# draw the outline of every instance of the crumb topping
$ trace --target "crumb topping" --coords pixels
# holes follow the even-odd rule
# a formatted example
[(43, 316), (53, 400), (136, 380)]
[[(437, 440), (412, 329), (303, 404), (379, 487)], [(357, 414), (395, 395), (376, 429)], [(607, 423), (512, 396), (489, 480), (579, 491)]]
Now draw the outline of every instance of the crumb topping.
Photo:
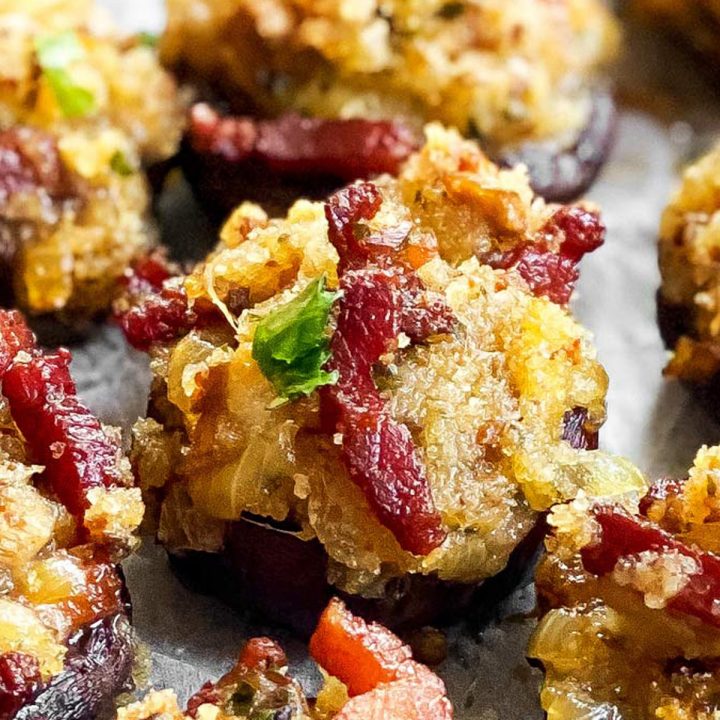
[(133, 38), (124, 38), (92, 0), (66, 1), (54, 3), (51, 12), (42, 4), (6, 2), (0, 10), (0, 40), (5, 60), (0, 71), (0, 145), (3, 169), (0, 185), (0, 213), (5, 231), (0, 267), (6, 267), (11, 283), (5, 290), (4, 304), (14, 303), (33, 313), (67, 312), (88, 317), (108, 310), (119, 278), (134, 256), (146, 252), (154, 240), (148, 221), (150, 195), (141, 165), (165, 160), (177, 151), (183, 124), (183, 109), (173, 78), (159, 66), (155, 51)]
[(700, 449), (689, 480), (662, 479), (652, 485), (644, 498), (628, 496), (622, 503), (579, 498), (572, 503), (554, 508), (548, 520), (553, 531), (546, 541), (548, 553), (537, 569), (537, 591), (543, 616), (531, 640), (529, 655), (541, 662), (546, 673), (541, 702), (549, 717), (565, 717), (580, 711), (589, 716), (681, 718), (711, 718), (715, 717), (720, 651), (720, 560), (712, 553), (717, 546), (717, 524), (712, 514), (705, 512), (718, 447)]
[[(601, 223), (594, 208), (582, 206), (577, 214), (534, 198), (523, 170), (499, 170), (475, 145), (438, 126), (429, 126), (425, 147), (410, 159), (398, 178), (378, 178), (372, 210), (329, 232), (333, 207), (299, 200), (283, 219), (269, 219), (254, 205), (242, 204), (224, 226), (219, 247), (184, 280), (186, 307), (196, 318), (188, 330), (186, 313), (163, 341), (149, 342), (155, 380), (152, 396), (153, 419), (136, 425), (133, 462), (156, 516), (160, 538), (170, 547), (221, 550), (223, 523), (239, 520), (245, 512), (288, 524), (304, 539), (318, 538), (330, 556), (329, 577), (346, 591), (375, 593), (390, 579), (409, 572), (436, 573), (443, 579), (473, 582), (498, 572), (543, 510), (584, 490), (590, 495), (611, 495), (646, 486), (633, 466), (593, 450), (573, 449), (566, 438), (573, 437), (581, 449), (603, 421), (607, 377), (596, 359), (588, 333), (575, 322), (562, 302), (518, 271), (517, 248), (536, 248), (543, 257), (562, 257), (573, 265), (602, 239)], [(342, 379), (288, 402), (280, 396), (254, 355), (255, 331), (299, 303), (310, 286), (322, 276), (329, 291), (344, 290), (327, 322), (331, 348), (340, 347), (343, 298), (351, 297), (347, 279), (363, 272), (357, 257), (384, 281), (393, 276), (412, 300), (412, 324), (389, 328), (384, 348), (360, 341), (336, 369), (341, 379), (350, 361), (363, 362), (369, 352), (381, 362), (346, 386)], [(445, 540), (425, 554), (404, 550), (395, 529), (366, 493), (367, 465), (360, 476), (349, 463), (393, 456), (360, 454), (349, 413), (338, 419), (324, 402), (336, 392), (345, 407), (367, 389), (368, 377), (373, 383), (371, 411), (392, 422), (382, 428), (406, 428), (440, 519)], [(149, 336), (132, 334), (137, 342), (154, 335), (152, 321), (174, 279), (129, 311), (148, 325)], [(455, 322), (440, 332), (426, 324), (432, 308), (445, 304)], [(337, 217), (346, 217), (362, 184), (336, 194)], [(300, 369), (288, 345), (282, 345), (282, 363)], [(373, 314), (374, 290), (361, 301)], [(358, 306), (358, 333), (369, 328)], [(574, 430), (566, 437), (567, 417), (575, 418)], [(551, 268), (546, 276), (562, 283)]]
[(267, 116), (291, 109), (321, 117), (408, 118), (419, 126), (432, 119), (457, 128), (465, 135), (474, 135), (494, 146), (526, 140), (571, 136), (588, 122), (590, 90), (601, 67), (615, 54), (619, 30), (604, 5), (594, 0), (563, 0), (550, 3), (534, 0), (510, 3), (501, 0), (433, 1), (420, 3), (386, 0), (358, 3), (353, 0), (333, 0), (319, 5), (301, 0), (234, 0), (230, 2), (177, 0), (169, 3), (169, 26), (161, 48), (165, 61), (204, 79), (211, 77), (232, 97), (240, 97)]

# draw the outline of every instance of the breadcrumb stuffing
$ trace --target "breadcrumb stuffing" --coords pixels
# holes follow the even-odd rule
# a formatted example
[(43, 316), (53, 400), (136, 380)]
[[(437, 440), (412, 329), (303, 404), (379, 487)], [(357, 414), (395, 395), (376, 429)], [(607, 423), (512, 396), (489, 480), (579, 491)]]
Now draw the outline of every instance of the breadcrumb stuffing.
[(660, 229), (659, 255), (662, 283), (660, 291), (662, 300), (674, 311), (682, 314), (683, 334), (675, 341), (674, 354), (666, 369), (666, 373), (692, 382), (704, 383), (712, 379), (720, 369), (718, 346), (720, 331), (720, 272), (717, 267), (717, 249), (720, 241), (720, 144), (684, 170), (680, 184), (663, 214)]
[(223, 329), (195, 329), (174, 344), (152, 349), (154, 381), (151, 403), (156, 420), (139, 422), (134, 432), (133, 461), (148, 498), (158, 498), (159, 537), (172, 549), (221, 550), (224, 525), (248, 513), (295, 525), (300, 538), (320, 540), (330, 558), (328, 578), (346, 591), (377, 596), (388, 581), (408, 573), (434, 574), (445, 580), (473, 583), (500, 571), (543, 510), (584, 490), (590, 496), (614, 495), (645, 488), (645, 478), (630, 464), (597, 451), (574, 450), (563, 437), (566, 414), (578, 407), (586, 409), (588, 431), (598, 428), (604, 420), (607, 379), (588, 334), (563, 307), (533, 294), (516, 270), (495, 270), (475, 257), (532, 241), (558, 209), (534, 197), (523, 169), (500, 170), (472, 143), (438, 125), (430, 125), (424, 149), (410, 159), (398, 178), (383, 177), (374, 182), (383, 197), (382, 209), (367, 225), (369, 235), (400, 224), (408, 229), (407, 248), (428, 291), (443, 298), (458, 321), (456, 332), (394, 350), (391, 368), (377, 369), (375, 379), (394, 419), (411, 429), (448, 540), (424, 558), (403, 551), (392, 533), (376, 517), (359, 487), (351, 481), (342, 458), (343, 436), (322, 432), (318, 393), (277, 407), (275, 390), (253, 358), (252, 347), (258, 320), (298, 295), (310, 281), (324, 275), (330, 290), (338, 287), (337, 252), (329, 240), (323, 205), (299, 200), (282, 219), (267, 219), (254, 205), (242, 204), (224, 227), (218, 247), (184, 281), (191, 302), (221, 304), (226, 312), (239, 291), (249, 300)]
[(168, 5), (168, 30), (162, 45), (163, 60), (201, 78), (212, 78), (231, 97), (239, 97), (269, 115), (290, 109), (323, 117), (407, 118), (419, 126), (434, 119), (496, 146), (525, 140), (570, 137), (587, 123), (589, 94), (600, 70), (615, 54), (618, 42), (618, 27), (604, 5), (596, 0), (515, 0), (483, 0), (407, 2), (403, 0), (330, 0), (320, 3), (294, 0), (173, 0)]
[[(108, 310), (119, 278), (135, 257), (147, 251), (156, 241), (149, 219), (150, 190), (141, 167), (166, 160), (178, 150), (184, 122), (184, 104), (173, 79), (160, 65), (155, 51), (132, 38), (123, 37), (93, 0), (61, 0), (51, 5), (10, 0), (0, 6), (0, 41), (4, 58), (0, 72), (0, 145), (14, 147), (19, 136), (23, 162), (37, 165), (29, 170), (41, 170), (34, 184), (4, 188), (0, 210), (8, 235), (4, 241), (12, 252), (11, 279), (14, 302), (30, 313), (64, 313), (66, 317), (83, 319)], [(59, 38), (72, 44), (72, 54), (62, 72), (71, 94), (84, 93), (91, 106), (71, 113), (63, 105), (48, 74), (41, 66), (36, 44)], [(40, 136), (47, 145), (38, 149)], [(22, 133), (35, 133), (23, 141)]]

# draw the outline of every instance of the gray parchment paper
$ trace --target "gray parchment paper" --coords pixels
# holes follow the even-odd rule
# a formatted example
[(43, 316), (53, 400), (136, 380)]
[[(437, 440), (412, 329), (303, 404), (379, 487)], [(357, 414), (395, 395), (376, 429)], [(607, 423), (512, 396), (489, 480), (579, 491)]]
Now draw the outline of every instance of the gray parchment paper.
[[(656, 329), (654, 297), (658, 282), (655, 239), (660, 213), (676, 182), (676, 174), (681, 165), (707, 146), (715, 131), (720, 135), (720, 94), (705, 86), (694, 63), (663, 40), (629, 28), (627, 56), (618, 71), (619, 94), (623, 105), (615, 151), (589, 198), (601, 204), (609, 230), (607, 245), (585, 260), (574, 310), (595, 334), (598, 350), (611, 378), (608, 406), (609, 418), (601, 436), (604, 448), (628, 456), (649, 474), (680, 473), (687, 468), (699, 444), (720, 441), (720, 429), (683, 388), (660, 378), (666, 355)], [(301, 645), (274, 628), (254, 626), (213, 599), (191, 593), (169, 571), (162, 551), (149, 545), (127, 564), (138, 633), (152, 652), (152, 682), (159, 687), (174, 687), (183, 698), (207, 679), (215, 677), (229, 665), (243, 639), (258, 633), (272, 633), (287, 644), (295, 672), (310, 685), (316, 675)], [(440, 669), (447, 684), (461, 720), (529, 720), (540, 717), (537, 695), (540, 674), (525, 663), (524, 652), (534, 621), (525, 615), (533, 608), (532, 590), (528, 587), (512, 596), (498, 611), (499, 620), (479, 630), (450, 629), (450, 657)], [(75, 352), (74, 371), (85, 398), (106, 421), (127, 426), (143, 411), (148, 374), (144, 357), (125, 349), (116, 330), (102, 329)], [(185, 245), (208, 230), (189, 208), (187, 194), (162, 203), (168, 234)], [(127, 27), (156, 30), (163, 24), (160, 0), (104, 0)]]

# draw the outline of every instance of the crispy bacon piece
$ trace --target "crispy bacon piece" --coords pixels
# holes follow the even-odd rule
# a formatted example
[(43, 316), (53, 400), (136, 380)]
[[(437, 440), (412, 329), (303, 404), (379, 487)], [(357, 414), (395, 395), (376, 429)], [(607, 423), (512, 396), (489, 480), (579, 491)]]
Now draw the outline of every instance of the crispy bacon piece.
[(40, 667), (36, 658), (28, 654), (17, 652), (11, 652), (0, 655), (0, 720), (9, 720), (15, 716), (16, 712), (28, 702), (35, 694), (41, 683)]
[(196, 314), (190, 309), (187, 296), (184, 287), (165, 283), (177, 274), (160, 254), (154, 253), (147, 256), (139, 258), (125, 274), (122, 281), (126, 288), (126, 296), (115, 305), (115, 318), (130, 345), (136, 349), (146, 351), (156, 342), (169, 342), (185, 334), (193, 327), (197, 320)]
[(35, 338), (26, 323), (21, 313), (17, 311), (0, 311), (0, 377), (4, 374), (13, 361), (19, 351), (32, 351), (35, 346)]
[(211, 681), (207, 681), (200, 689), (189, 698), (186, 708), (187, 715), (192, 718), (196, 718), (200, 707), (205, 704), (218, 706), (222, 702), (223, 694), (216, 684)]
[(341, 680), (347, 687), (351, 697), (371, 691), (381, 683), (389, 683), (397, 678), (401, 667), (412, 660), (411, 649), (389, 630), (376, 623), (367, 624), (362, 618), (354, 616), (341, 601), (335, 598), (329, 604), (321, 616), (316, 629), (311, 638), (309, 647), (311, 655), (327, 672)]
[(389, 249), (398, 247), (394, 239), (389, 243), (356, 236), (354, 227), (358, 221), (372, 218), (379, 208), (381, 199), (376, 187), (368, 182), (339, 191), (326, 205), (326, 214), (330, 227), (330, 238), (340, 254), (342, 269), (340, 285), (343, 292), (336, 329), (331, 342), (332, 356), (327, 368), (339, 372), (338, 384), (322, 388), (323, 408), (343, 437), (343, 455), (351, 479), (361, 487), (379, 520), (394, 533), (403, 548), (416, 554), (426, 554), (443, 542), (445, 535), (424, 470), (408, 428), (392, 418), (374, 382), (373, 367), (388, 350), (402, 331), (417, 343), (434, 334), (451, 332), (455, 319), (440, 298), (428, 298), (420, 280), (411, 271), (390, 265)]
[(544, 249), (536, 249), (531, 246), (526, 246), (521, 252), (515, 266), (516, 270), (528, 284), (533, 294), (539, 297), (546, 297), (553, 302), (559, 304), (568, 304), (579, 275), (576, 265), (572, 260)]
[(123, 484), (118, 464), (120, 447), (107, 436), (98, 420), (77, 397), (75, 384), (70, 375), (70, 352), (61, 348), (57, 353), (45, 355), (38, 353), (25, 359), (17, 359), (6, 372), (3, 381), (3, 392), (8, 401), (12, 417), (25, 439), (33, 459), (45, 466), (45, 474), (59, 500), (75, 515), (81, 515), (88, 506), (87, 491), (94, 487), (111, 487)]
[(361, 238), (356, 231), (356, 224), (361, 221), (371, 220), (378, 212), (382, 203), (382, 198), (377, 186), (371, 183), (362, 183), (352, 185), (332, 195), (325, 204), (325, 213), (329, 226), (329, 238), (339, 254), (338, 272), (342, 273), (349, 268), (362, 267), (372, 259), (376, 259), (378, 255), (396, 251), (398, 246), (391, 242), (384, 244), (380, 242), (369, 243), (367, 238)]
[(61, 349), (55, 353), (46, 355), (36, 348), (34, 338), (18, 313), (10, 311), (0, 311), (0, 365), (3, 393), (7, 400), (13, 420), (24, 437), (32, 459), (45, 466), (45, 474), (58, 498), (74, 514), (80, 517), (88, 505), (87, 492), (94, 487), (110, 487), (123, 484), (118, 462), (120, 451), (118, 444), (106, 435), (99, 421), (79, 399), (69, 369), (71, 357), (67, 350)]
[(249, 640), (245, 645), (242, 650), (238, 661), (240, 665), (249, 669), (262, 670), (266, 670), (270, 668), (279, 668), (286, 667), (288, 663), (285, 653), (277, 642), (267, 637), (257, 637)]
[(700, 569), (678, 593), (667, 602), (667, 609), (694, 617), (713, 627), (720, 628), (720, 559), (712, 554), (694, 550), (643, 518), (631, 516), (616, 508), (599, 506), (594, 509), (594, 515), (602, 531), (597, 541), (583, 548), (581, 552), (582, 561), (586, 570), (600, 576), (610, 573), (621, 558), (634, 556), (645, 551), (669, 552), (673, 551), (697, 561)]
[(563, 206), (558, 209), (548, 221), (540, 233), (561, 238), (560, 251), (562, 255), (577, 263), (582, 259), (584, 255), (594, 251), (604, 244), (606, 229), (597, 213), (578, 206)]
[[(505, 252), (494, 252), (481, 257), (482, 261), (497, 269), (509, 269), (514, 267), (525, 280), (534, 294), (539, 297), (545, 297), (558, 304), (568, 304), (579, 275), (578, 264), (584, 255), (595, 250), (604, 243), (605, 227), (598, 214), (576, 206), (559, 208), (540, 231), (536, 242), (529, 243)], [(560, 241), (559, 252), (550, 250), (550, 243), (556, 239)]]
[(131, 269), (126, 272), (122, 281), (126, 289), (125, 296), (116, 302), (114, 310), (115, 320), (121, 328), (128, 342), (136, 349), (146, 351), (155, 343), (170, 342), (187, 334), (193, 327), (210, 325), (223, 319), (216, 307), (208, 302), (204, 304), (196, 303), (190, 308), (185, 288), (173, 280), (179, 276), (177, 269), (168, 262), (162, 254), (154, 253), (137, 259)]
[(176, 275), (175, 269), (169, 263), (163, 253), (156, 251), (136, 259), (129, 270), (125, 274), (121, 281), (131, 293), (136, 293), (162, 290), (165, 281)]
[(258, 120), (248, 117), (222, 117), (206, 103), (200, 103), (191, 108), (188, 133), (190, 146), (196, 153), (216, 155), (231, 164), (253, 162), (262, 164), (272, 173), (282, 176), (330, 176), (344, 182), (370, 177), (384, 173), (396, 174), (400, 166), (418, 146), (417, 138), (408, 128), (399, 122), (371, 121), (361, 119), (329, 120), (318, 118), (306, 118), (296, 114), (286, 114), (274, 120)]
[(182, 287), (167, 287), (155, 292), (148, 293), (139, 303), (116, 315), (117, 320), (128, 342), (137, 350), (146, 351), (155, 343), (169, 342), (187, 333), (196, 322), (196, 317), (189, 307), (186, 293)]
[(366, 720), (370, 718), (383, 718), (387, 720), (451, 720), (452, 708), (446, 696), (443, 682), (424, 666), (412, 660), (412, 652), (392, 632), (375, 623), (369, 624), (350, 613), (340, 600), (333, 599), (321, 617), (316, 630), (310, 641), (310, 652), (317, 662), (330, 674), (336, 677), (347, 686), (351, 699), (336, 717), (341, 720)]

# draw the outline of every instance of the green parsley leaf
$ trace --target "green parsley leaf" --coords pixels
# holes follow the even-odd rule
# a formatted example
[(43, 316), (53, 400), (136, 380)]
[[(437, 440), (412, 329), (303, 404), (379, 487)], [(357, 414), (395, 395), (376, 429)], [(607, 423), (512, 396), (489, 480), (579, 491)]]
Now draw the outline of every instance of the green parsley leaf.
[(271, 312), (258, 323), (253, 342), (252, 355), (263, 373), (272, 384), (282, 401), (310, 394), (318, 387), (337, 383), (337, 373), (324, 371), (323, 366), (330, 357), (329, 340), (327, 329), (330, 310), (339, 293), (325, 291), (325, 277), (314, 281), (297, 297)]
[(153, 48), (157, 47), (159, 41), (159, 37), (157, 34), (146, 31), (143, 31), (137, 34), (137, 41), (140, 46), (148, 47)]
[(117, 174), (124, 177), (131, 175), (135, 172), (135, 168), (131, 165), (123, 152), (118, 149), (113, 155), (110, 161), (110, 168)]
[(70, 64), (84, 56), (84, 50), (76, 34), (72, 30), (55, 35), (38, 37), (35, 42), (35, 49), (39, 65), (64, 115), (69, 118), (81, 117), (90, 113), (95, 109), (95, 98), (91, 91), (76, 84), (66, 69)]

